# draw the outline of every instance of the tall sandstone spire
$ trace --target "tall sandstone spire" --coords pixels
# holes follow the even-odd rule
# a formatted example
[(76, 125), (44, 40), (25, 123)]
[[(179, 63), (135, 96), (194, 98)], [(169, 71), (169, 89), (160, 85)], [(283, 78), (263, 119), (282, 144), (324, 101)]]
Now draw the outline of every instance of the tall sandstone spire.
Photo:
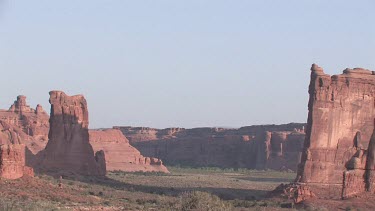
[(89, 137), (88, 126), (89, 122), (88, 115), (87, 103), (83, 95), (69, 96), (60, 91), (50, 91), (50, 102), (51, 106), (49, 140), (42, 155), (42, 167), (49, 170), (53, 169), (86, 175), (105, 175), (106, 169), (105, 164), (104, 151), (98, 151), (94, 156), (94, 151), (89, 142)]

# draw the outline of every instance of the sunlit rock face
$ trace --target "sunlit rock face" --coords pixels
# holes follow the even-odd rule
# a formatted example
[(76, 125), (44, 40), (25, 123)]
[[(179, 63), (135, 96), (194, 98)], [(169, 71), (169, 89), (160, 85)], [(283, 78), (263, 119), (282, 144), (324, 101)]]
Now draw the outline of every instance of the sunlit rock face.
[(131, 146), (127, 138), (122, 134), (120, 130), (114, 129), (99, 129), (95, 130), (89, 130), (90, 143), (95, 151), (104, 151), (106, 160), (106, 167), (108, 171), (121, 170), (121, 171), (132, 172), (140, 171), (147, 172), (153, 172), (151, 171), (168, 173), (167, 167), (165, 167), (160, 159), (147, 157), (142, 156), (140, 152), (135, 148)]
[(51, 109), (50, 120), (50, 128), (48, 136), (49, 140), (44, 151), (40, 151), (40, 165), (43, 169), (69, 172), (86, 175), (105, 175), (106, 171), (104, 153), (100, 151), (94, 155), (94, 151), (89, 142), (89, 136), (88, 127), (89, 123), (87, 103), (83, 95), (69, 96), (60, 91), (50, 91), (50, 98)]
[(123, 132), (133, 146), (137, 148), (144, 156), (156, 157), (161, 158), (167, 165), (175, 165), (199, 167), (216, 166), (214, 167), (229, 168), (274, 169), (287, 169), (296, 170), (299, 163), (305, 135), (304, 130), (305, 124), (293, 123), (282, 125), (262, 125), (242, 127), (238, 129), (218, 128), (195, 128), (191, 129), (179, 128), (175, 128), (157, 129), (145, 127), (115, 127)]
[(343, 74), (330, 76), (324, 73), (323, 69), (313, 63), (311, 70), (311, 79), (309, 89), (309, 95), (310, 95), (308, 107), (309, 111), (306, 132), (306, 136), (302, 158), (298, 171), (297, 181), (303, 183), (307, 183), (316, 195), (323, 197), (346, 198), (360, 193), (372, 186), (372, 169), (374, 169), (373, 147), (374, 141), (370, 141), (374, 131), (375, 105), (375, 76), (373, 72), (362, 68), (348, 69), (344, 70)]

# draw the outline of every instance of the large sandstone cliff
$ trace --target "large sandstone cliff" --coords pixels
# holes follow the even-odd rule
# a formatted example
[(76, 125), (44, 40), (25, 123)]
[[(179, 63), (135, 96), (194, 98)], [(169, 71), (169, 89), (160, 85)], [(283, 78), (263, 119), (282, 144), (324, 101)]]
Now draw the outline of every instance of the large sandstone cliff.
[(268, 168), (280, 170), (281, 169), (290, 169), (295, 170), (300, 159), (300, 155), (304, 138), (304, 124), (291, 123), (284, 125), (264, 125), (243, 127), (238, 129), (212, 128), (195, 128), (191, 129), (177, 128), (158, 129), (143, 127), (113, 127), (121, 130), (133, 146), (140, 150), (143, 155), (153, 157), (160, 157), (167, 165), (176, 165), (200, 167), (212, 166), (226, 168), (251, 168), (264, 169)]
[(308, 105), (309, 111), (304, 148), (301, 162), (298, 172), (297, 181), (304, 184), (308, 184), (311, 190), (321, 197), (346, 198), (364, 192), (367, 188), (373, 192), (371, 187), (373, 179), (374, 159), (375, 140), (374, 136), (375, 100), (375, 77), (374, 72), (361, 68), (349, 69), (344, 70), (343, 74), (330, 76), (324, 73), (323, 69), (314, 64), (311, 69), (311, 79), (309, 89), (310, 96)]
[(94, 155), (94, 151), (89, 142), (89, 137), (88, 126), (89, 122), (88, 115), (87, 103), (83, 95), (69, 96), (60, 91), (50, 91), (50, 98), (51, 109), (50, 120), (50, 128), (48, 137), (49, 139), (45, 149), (39, 153), (40, 159), (40, 165), (43, 169), (69, 172), (87, 175), (105, 175), (106, 171), (104, 154), (101, 150)]

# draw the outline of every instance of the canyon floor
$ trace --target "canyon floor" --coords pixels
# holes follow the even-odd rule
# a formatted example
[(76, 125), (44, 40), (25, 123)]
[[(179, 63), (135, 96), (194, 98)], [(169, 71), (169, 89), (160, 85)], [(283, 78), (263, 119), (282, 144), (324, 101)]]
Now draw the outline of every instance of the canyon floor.
[[(90, 177), (66, 177), (61, 180), (57, 177), (42, 175), (37, 175), (33, 178), (26, 177), (16, 180), (0, 179), (0, 210), (192, 210), (293, 210), (291, 202), (286, 198), (266, 198), (267, 193), (282, 183), (289, 183), (295, 178), (295, 173), (288, 172), (223, 169), (211, 168), (200, 169), (178, 168), (169, 167), (171, 174), (157, 173), (127, 173), (118, 171), (108, 172), (106, 178)], [(354, 199), (348, 203), (341, 201), (329, 201), (324, 203), (313, 201), (306, 207), (297, 207), (298, 210), (304, 209), (309, 210), (356, 210), (356, 202), (369, 200)], [(374, 207), (365, 207), (361, 210), (371, 209)], [(363, 202), (357, 206), (363, 207)]]

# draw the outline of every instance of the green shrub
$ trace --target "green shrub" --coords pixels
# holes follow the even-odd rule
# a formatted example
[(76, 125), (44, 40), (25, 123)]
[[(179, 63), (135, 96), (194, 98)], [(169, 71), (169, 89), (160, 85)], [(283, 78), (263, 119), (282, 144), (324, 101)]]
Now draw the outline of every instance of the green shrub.
[(211, 193), (196, 191), (192, 191), (194, 192), (186, 192), (181, 194), (179, 198), (179, 204), (177, 205), (177, 209), (180, 210), (184, 211), (191, 210), (212, 211), (221, 211), (232, 210), (232, 208), (231, 204), (220, 199), (218, 196), (210, 194)]
[(256, 201), (253, 201), (243, 200), (236, 199), (232, 201), (233, 206), (236, 207), (241, 207), (248, 208), (256, 206)]
[(345, 211), (349, 211), (354, 210), (349, 206), (348, 205), (345, 209)]

